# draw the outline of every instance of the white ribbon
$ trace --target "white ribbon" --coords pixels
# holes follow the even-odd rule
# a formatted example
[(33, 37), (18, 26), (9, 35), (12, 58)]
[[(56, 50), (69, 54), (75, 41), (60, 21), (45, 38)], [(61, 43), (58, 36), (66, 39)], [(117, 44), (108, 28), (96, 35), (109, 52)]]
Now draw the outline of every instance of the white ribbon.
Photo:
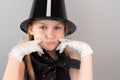
[(51, 16), (51, 0), (47, 0), (47, 7), (46, 16)]

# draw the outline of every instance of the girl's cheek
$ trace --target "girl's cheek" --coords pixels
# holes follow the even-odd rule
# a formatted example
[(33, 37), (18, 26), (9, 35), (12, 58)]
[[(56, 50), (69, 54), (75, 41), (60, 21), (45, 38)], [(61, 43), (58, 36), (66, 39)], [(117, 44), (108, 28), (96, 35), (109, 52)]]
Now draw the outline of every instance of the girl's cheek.
[(39, 36), (34, 36), (34, 39), (39, 40), (43, 40), (44, 38), (43, 37), (38, 35)]

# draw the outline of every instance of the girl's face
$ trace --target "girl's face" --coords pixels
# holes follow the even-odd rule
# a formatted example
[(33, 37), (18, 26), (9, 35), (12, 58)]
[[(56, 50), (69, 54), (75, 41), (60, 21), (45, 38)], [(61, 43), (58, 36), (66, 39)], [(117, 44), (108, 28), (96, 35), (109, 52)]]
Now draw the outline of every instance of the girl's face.
[(61, 38), (64, 38), (65, 36), (65, 31), (64, 27), (65, 27), (63, 23), (58, 21), (52, 20), (41, 20), (34, 22), (31, 26), (30, 25), (28, 30), (31, 35), (33, 35), (34, 39), (37, 40), (39, 39), (42, 40), (44, 41), (39, 45), (44, 49), (50, 51), (55, 50), (55, 49), (59, 43), (59, 41), (57, 41)]

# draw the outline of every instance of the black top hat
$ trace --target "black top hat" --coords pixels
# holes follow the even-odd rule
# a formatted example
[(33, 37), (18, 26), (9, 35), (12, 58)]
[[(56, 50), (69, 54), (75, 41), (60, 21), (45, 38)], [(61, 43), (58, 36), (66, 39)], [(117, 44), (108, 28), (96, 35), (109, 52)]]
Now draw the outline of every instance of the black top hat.
[(28, 23), (36, 19), (47, 19), (47, 18), (55, 20), (59, 20), (65, 22), (68, 26), (68, 30), (67, 35), (69, 35), (73, 33), (76, 29), (76, 25), (69, 20), (67, 18), (65, 6), (64, 0), (34, 0), (33, 3), (29, 19), (28, 19), (24, 21), (20, 24), (20, 27), (22, 30), (23, 31), (26, 33), (27, 33), (27, 27)]

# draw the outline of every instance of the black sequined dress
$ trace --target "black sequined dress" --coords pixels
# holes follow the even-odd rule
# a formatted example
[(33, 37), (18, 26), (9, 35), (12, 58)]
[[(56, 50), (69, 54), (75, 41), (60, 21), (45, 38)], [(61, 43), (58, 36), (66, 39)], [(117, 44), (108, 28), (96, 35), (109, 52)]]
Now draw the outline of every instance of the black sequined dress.
[(43, 52), (46, 53), (41, 56), (39, 56), (37, 52), (31, 54), (31, 59), (35, 75), (36, 80), (70, 80), (69, 71), (69, 70), (71, 67), (74, 68), (79, 69), (80, 67), (80, 61), (73, 59), (71, 59), (63, 53), (61, 54), (59, 54), (59, 51), (56, 51), (57, 54), (59, 59), (57, 60), (53, 60), (46, 51)]

